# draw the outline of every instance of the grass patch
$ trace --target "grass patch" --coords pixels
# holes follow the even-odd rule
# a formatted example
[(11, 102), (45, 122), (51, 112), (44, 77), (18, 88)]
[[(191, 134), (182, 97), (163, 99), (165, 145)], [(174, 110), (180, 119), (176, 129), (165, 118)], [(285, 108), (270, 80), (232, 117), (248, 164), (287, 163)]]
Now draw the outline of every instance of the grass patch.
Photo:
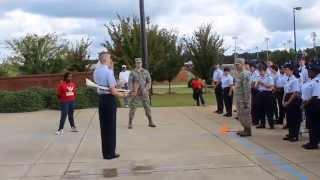
[[(154, 94), (152, 97), (152, 106), (155, 107), (182, 107), (195, 106), (196, 104), (192, 97), (192, 89), (179, 85), (177, 86), (173, 86), (172, 90), (172, 94), (168, 94), (168, 88), (165, 86), (154, 86)], [(207, 105), (215, 105), (216, 101), (213, 93), (212, 90), (208, 90), (208, 92), (204, 94), (204, 98)], [(123, 100), (121, 100), (121, 104), (123, 105)]]
[[(152, 96), (152, 106), (155, 107), (176, 107), (195, 106), (196, 104), (192, 97), (192, 94), (165, 94), (161, 95), (156, 95)], [(204, 98), (208, 106), (209, 105), (214, 105), (215, 103), (215, 99), (211, 93), (208, 93), (204, 95)]]

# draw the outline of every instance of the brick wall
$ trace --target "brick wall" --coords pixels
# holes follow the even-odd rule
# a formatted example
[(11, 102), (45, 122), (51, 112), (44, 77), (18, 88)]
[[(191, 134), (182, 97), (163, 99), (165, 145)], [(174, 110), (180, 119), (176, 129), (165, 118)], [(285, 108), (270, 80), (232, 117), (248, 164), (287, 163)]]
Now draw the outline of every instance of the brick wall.
[[(24, 90), (33, 87), (53, 88), (57, 88), (56, 87), (63, 78), (63, 74), (46, 74), (44, 75), (32, 75), (13, 77), (0, 77), (0, 90), (15, 91)], [(80, 87), (85, 86), (85, 78), (89, 78), (92, 79), (92, 72), (88, 72), (86, 73), (73, 73), (73, 79)], [(187, 82), (189, 77), (188, 72), (183, 68), (177, 76), (174, 81), (175, 82)]]
[[(0, 91), (2, 90), (13, 91), (17, 91), (27, 89), (33, 87), (54, 88), (58, 85), (61, 80), (63, 80), (63, 75), (65, 74), (46, 74), (44, 75), (30, 75), (26, 76), (10, 77), (0, 77)], [(89, 77), (93, 77), (91, 72), (87, 73), (73, 73), (73, 79), (78, 85), (79, 86), (84, 86), (85, 84), (85, 78)]]

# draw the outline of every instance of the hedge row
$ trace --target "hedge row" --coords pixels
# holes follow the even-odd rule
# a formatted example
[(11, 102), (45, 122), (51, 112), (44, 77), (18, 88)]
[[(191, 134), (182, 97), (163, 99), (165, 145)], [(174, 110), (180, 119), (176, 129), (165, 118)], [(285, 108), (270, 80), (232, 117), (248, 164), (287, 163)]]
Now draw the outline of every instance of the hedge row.
[[(6, 113), (25, 112), (29, 112), (47, 109), (59, 109), (60, 104), (57, 97), (55, 89), (33, 88), (27, 90), (15, 92), (4, 91), (0, 91), (0, 113)], [(76, 101), (76, 108), (79, 109), (89, 108), (93, 108), (98, 106), (98, 95), (94, 89), (86, 88), (80, 88), (77, 92), (78, 95)], [(120, 101), (117, 101), (119, 107), (120, 105)]]

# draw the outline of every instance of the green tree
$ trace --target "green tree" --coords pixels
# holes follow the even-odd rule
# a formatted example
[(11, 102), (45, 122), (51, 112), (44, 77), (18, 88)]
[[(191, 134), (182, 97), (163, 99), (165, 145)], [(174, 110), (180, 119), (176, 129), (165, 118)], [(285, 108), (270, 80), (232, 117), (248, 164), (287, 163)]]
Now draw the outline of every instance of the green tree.
[(6, 42), (13, 51), (18, 60), (20, 65), (19, 69), (22, 74), (32, 74), (53, 73), (57, 73), (63, 71), (64, 67), (64, 63), (63, 58), (65, 52), (66, 46), (57, 42), (59, 42), (58, 36), (52, 34), (48, 34), (43, 36), (39, 36), (35, 34), (31, 34), (33, 35), (28, 35), (20, 39), (15, 39)]
[(177, 36), (173, 33), (166, 30), (161, 30), (159, 38), (160, 39), (158, 43), (162, 44), (163, 51), (163, 55), (160, 60), (156, 62), (157, 63), (153, 65), (153, 70), (154, 70), (153, 74), (157, 74), (158, 75), (154, 75), (156, 81), (168, 81), (169, 85), (169, 91), (170, 95), (172, 93), (171, 88), (172, 90), (171, 86), (172, 82), (177, 75), (180, 71), (183, 65), (184, 61), (182, 53), (182, 45), (176, 45), (178, 44), (178, 40)]
[[(150, 66), (149, 70), (153, 80), (161, 81), (166, 80), (172, 82), (173, 78), (176, 76), (182, 65), (182, 60), (180, 57), (182, 49), (177, 44), (177, 37), (174, 32), (165, 29), (161, 29), (156, 25), (149, 25), (147, 32), (148, 40), (149, 62)], [(134, 59), (141, 56), (142, 50), (140, 44), (140, 23), (137, 17), (130, 18), (130, 17), (123, 18), (125, 17), (118, 16), (117, 22), (111, 22), (105, 26), (110, 37), (110, 41), (106, 41), (106, 42), (102, 44), (111, 54), (116, 63), (115, 66), (116, 70), (119, 70), (122, 64), (128, 65), (130, 69), (134, 68)]]
[(8, 76), (9, 72), (8, 68), (6, 63), (0, 63), (0, 77)]
[(211, 67), (216, 64), (222, 59), (224, 51), (223, 44), (223, 39), (218, 34), (213, 32), (212, 24), (202, 26), (192, 34), (194, 35), (190, 39), (184, 38), (185, 46), (185, 50), (188, 55), (191, 59), (193, 63), (194, 68), (193, 69), (194, 73), (200, 77), (208, 82), (212, 81), (211, 80)]
[(70, 46), (67, 51), (65, 55), (65, 59), (68, 67), (67, 69), (70, 71), (84, 72), (87, 71), (88, 60), (90, 59), (89, 50), (90, 45), (91, 47), (92, 42), (88, 39), (82, 39), (82, 40), (75, 43), (70, 43)]

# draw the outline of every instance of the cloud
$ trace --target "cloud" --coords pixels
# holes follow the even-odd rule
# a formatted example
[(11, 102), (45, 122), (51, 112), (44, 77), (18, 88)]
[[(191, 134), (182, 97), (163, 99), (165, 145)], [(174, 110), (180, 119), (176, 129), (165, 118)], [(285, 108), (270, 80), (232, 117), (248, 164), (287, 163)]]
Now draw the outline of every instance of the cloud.
[[(292, 38), (292, 8), (298, 6), (302, 6), (303, 10), (297, 13), (297, 23), (298, 47), (310, 47), (310, 33), (313, 32), (320, 34), (320, 0), (250, 0), (145, 0), (146, 15), (151, 17), (151, 22), (165, 28), (177, 30), (181, 36), (186, 35), (190, 36), (196, 28), (204, 24), (212, 23), (215, 31), (225, 39), (225, 48), (231, 53), (234, 45), (233, 36), (238, 36), (238, 41), (239, 49), (243, 49), (243, 51), (254, 51), (257, 45), (261, 49), (265, 49), (266, 45), (264, 41), (265, 37), (270, 37), (270, 48), (275, 49), (283, 47), (285, 42)], [(139, 15), (139, 6), (138, 1), (128, 0), (80, 0), (76, 1), (72, 0), (0, 0), (0, 41), (22, 36), (28, 33), (32, 33), (45, 34), (49, 32), (54, 32), (61, 35), (66, 39), (77, 40), (83, 37), (88, 37), (94, 41), (91, 52), (94, 57), (97, 51), (102, 49), (100, 44), (109, 37), (102, 25), (115, 18), (117, 13), (123, 16)], [(2, 42), (1, 47), (3, 53), (4, 44)]]
[(95, 53), (99, 47), (101, 50), (100, 44), (103, 40), (104, 30), (103, 23), (94, 19), (88, 18), (55, 18), (38, 15), (36, 15), (19, 10), (16, 10), (5, 13), (4, 15), (0, 20), (0, 30), (1, 28), (0, 38), (2, 42), (1, 46), (1, 50), (2, 56), (10, 54), (10, 50), (6, 49), (6, 45), (4, 41), (24, 36), (27, 34), (36, 34), (43, 35), (49, 33), (54, 33), (58, 35), (63, 39), (73, 41), (80, 40), (83, 38), (88, 38), (94, 41), (93, 48), (93, 51)]

